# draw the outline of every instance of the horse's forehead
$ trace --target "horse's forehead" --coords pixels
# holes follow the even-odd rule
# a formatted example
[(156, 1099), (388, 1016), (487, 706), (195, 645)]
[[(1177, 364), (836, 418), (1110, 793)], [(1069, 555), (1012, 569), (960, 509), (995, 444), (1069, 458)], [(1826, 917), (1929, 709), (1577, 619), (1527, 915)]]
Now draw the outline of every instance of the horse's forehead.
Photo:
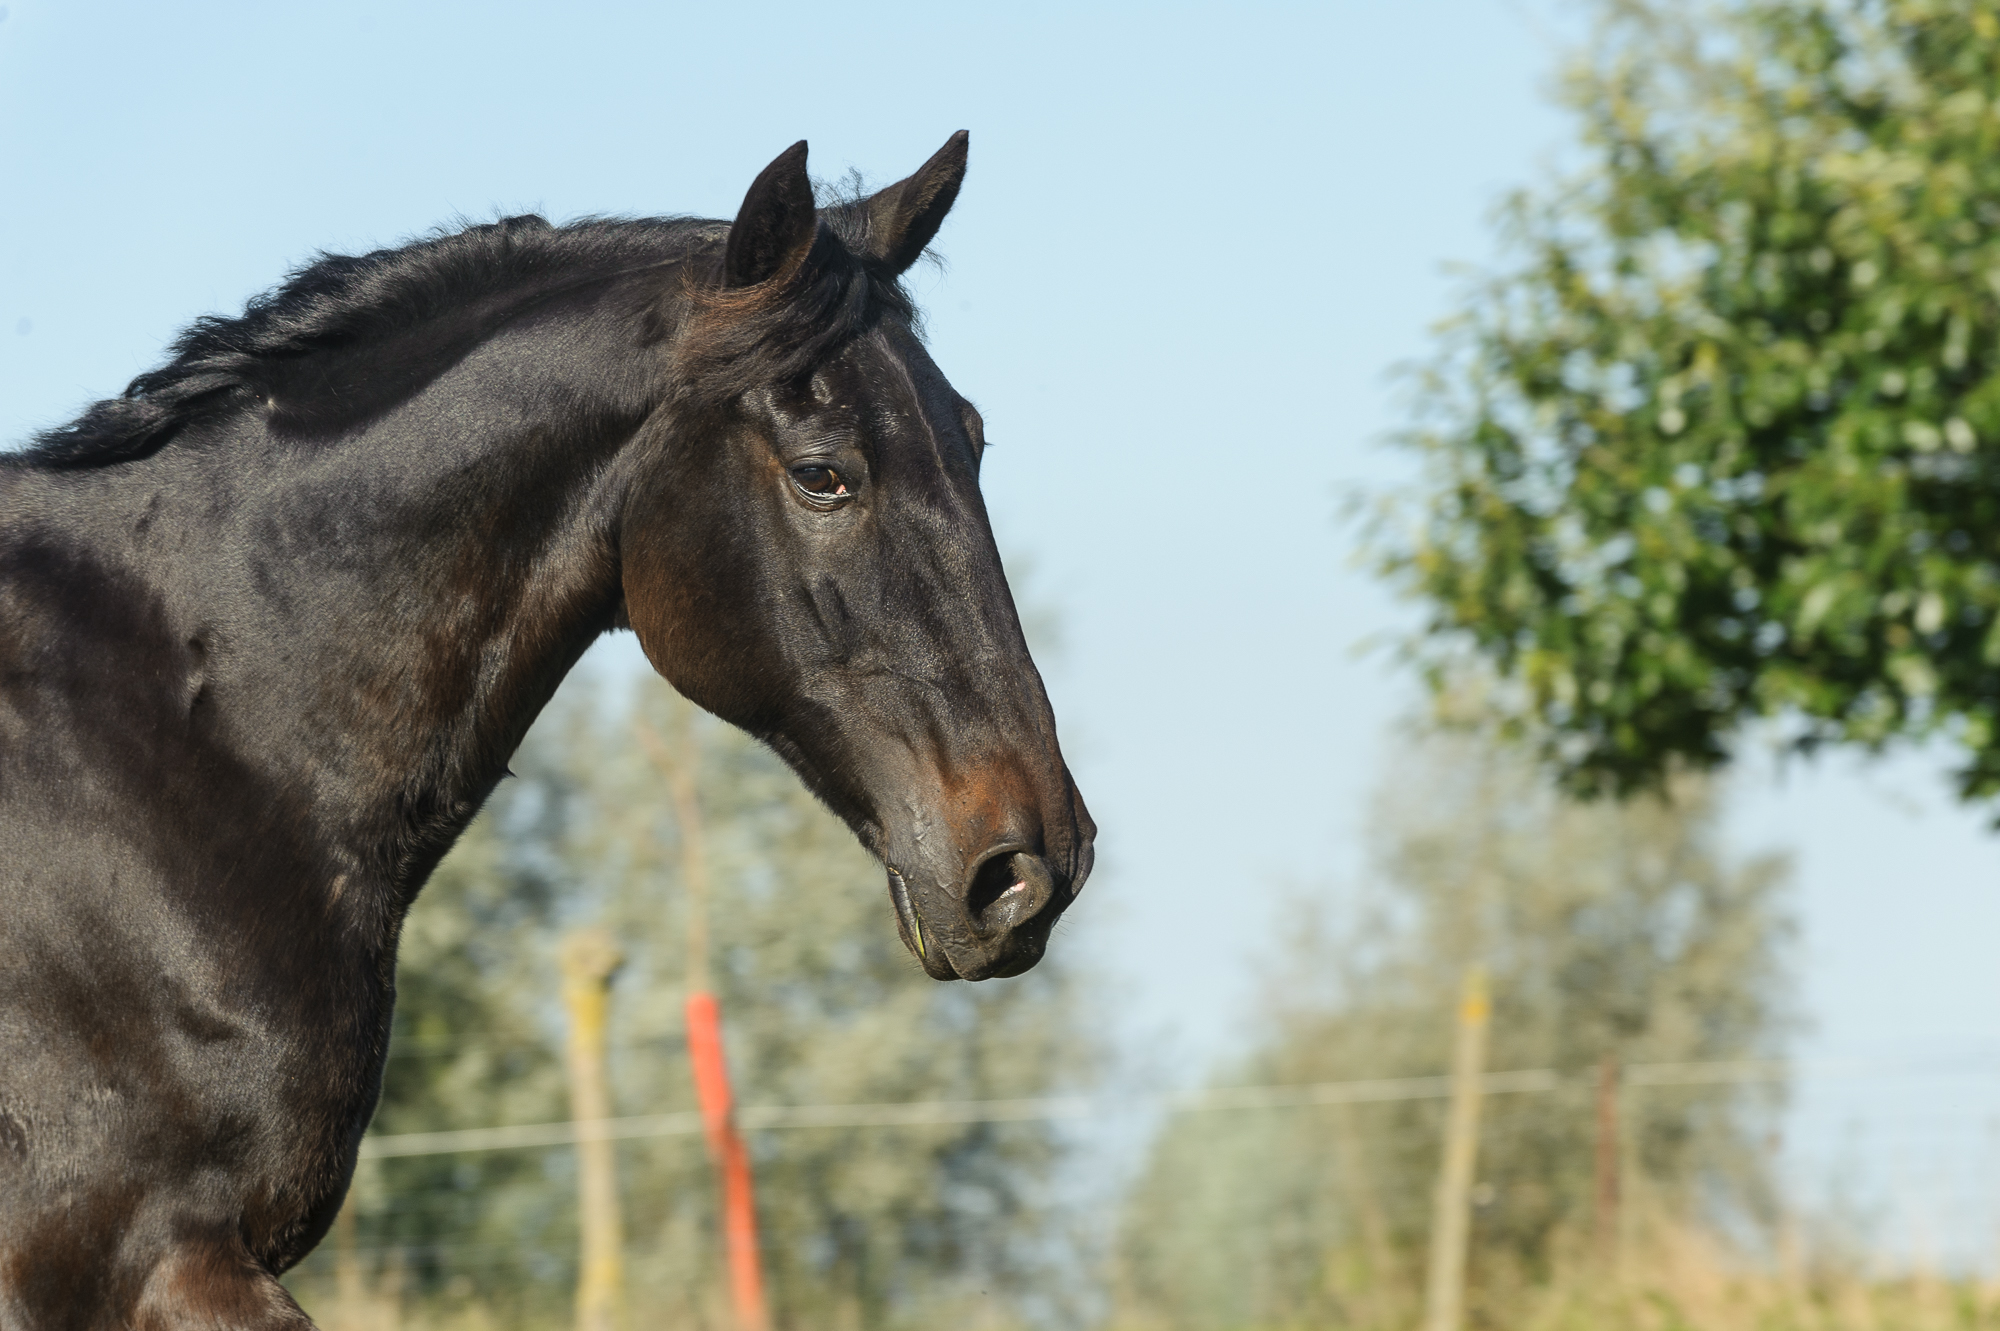
[(812, 375), (807, 386), (808, 412), (842, 416), (877, 427), (890, 425), (890, 433), (940, 443), (960, 432), (962, 399), (913, 336), (897, 338), (878, 333), (857, 340)]

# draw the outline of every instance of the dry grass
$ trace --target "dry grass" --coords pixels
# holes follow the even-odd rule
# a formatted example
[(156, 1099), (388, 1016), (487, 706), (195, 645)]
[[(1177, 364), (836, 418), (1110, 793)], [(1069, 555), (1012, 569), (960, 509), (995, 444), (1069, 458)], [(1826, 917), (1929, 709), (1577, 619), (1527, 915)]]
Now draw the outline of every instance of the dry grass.
[[(1553, 1279), (1530, 1283), (1487, 1268), (1471, 1295), (1467, 1331), (1982, 1331), (2000, 1331), (2000, 1282), (1949, 1278), (1921, 1272), (1890, 1276), (1869, 1273), (1861, 1261), (1783, 1253), (1775, 1259), (1753, 1260), (1706, 1230), (1664, 1222), (1646, 1225), (1612, 1264), (1578, 1246)], [(567, 1317), (523, 1319), (499, 1312), (474, 1289), (453, 1292), (463, 1297), (403, 1298), (392, 1269), (371, 1280), (326, 1281), (300, 1291), (326, 1331), (549, 1331), (572, 1324)], [(1337, 1260), (1328, 1265), (1344, 1314), (1332, 1323), (1352, 1331), (1415, 1331), (1422, 1321), (1412, 1272), (1400, 1271), (1393, 1282), (1371, 1287), (1359, 1280), (1357, 1266)], [(1185, 1313), (1176, 1326), (1211, 1331), (1305, 1331), (1321, 1319), (1253, 1328), (1208, 1323)], [(818, 1331), (820, 1326), (866, 1331), (849, 1310), (829, 1309), (827, 1318), (783, 1331)], [(692, 1318), (711, 1331), (729, 1331), (730, 1320), (718, 1301)], [(1104, 1331), (1163, 1331), (1161, 1322), (1114, 1316)], [(635, 1300), (625, 1320), (630, 1331), (658, 1324)], [(966, 1324), (1003, 1331), (1002, 1324), (974, 1316)]]
[(1524, 1292), (1514, 1316), (1491, 1324), (1519, 1331), (1598, 1331), (1601, 1327), (1636, 1331), (1961, 1331), (2000, 1327), (2000, 1286), (1973, 1280), (1951, 1280), (1923, 1272), (1892, 1277), (1870, 1275), (1863, 1264), (1793, 1260), (1750, 1262), (1709, 1234), (1691, 1228), (1661, 1226), (1624, 1258), (1617, 1273), (1572, 1275)]

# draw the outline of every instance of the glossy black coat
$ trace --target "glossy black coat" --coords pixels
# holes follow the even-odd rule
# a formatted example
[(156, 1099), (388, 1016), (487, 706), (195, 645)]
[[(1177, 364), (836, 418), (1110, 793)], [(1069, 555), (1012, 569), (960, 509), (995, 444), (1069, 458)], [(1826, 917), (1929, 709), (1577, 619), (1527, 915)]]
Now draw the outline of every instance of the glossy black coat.
[(978, 491), (981, 421), (925, 354), (897, 279), (935, 235), (965, 170), (963, 133), (912, 177), (867, 199), (815, 209), (800, 143), (760, 174), (735, 222), (503, 222), (355, 259), (324, 259), (237, 318), (197, 324), (167, 366), (0, 465), (0, 1328), (305, 1326), (276, 1279), (321, 1239), (341, 1201), (381, 1082), (402, 916), (569, 667), (607, 629), (634, 627), (655, 666), (687, 696), (769, 742), (887, 865), (898, 928), (935, 977), (1009, 975), (1032, 965), (1090, 867), (1093, 827), (1061, 760), (1052, 715), (1019, 629)]

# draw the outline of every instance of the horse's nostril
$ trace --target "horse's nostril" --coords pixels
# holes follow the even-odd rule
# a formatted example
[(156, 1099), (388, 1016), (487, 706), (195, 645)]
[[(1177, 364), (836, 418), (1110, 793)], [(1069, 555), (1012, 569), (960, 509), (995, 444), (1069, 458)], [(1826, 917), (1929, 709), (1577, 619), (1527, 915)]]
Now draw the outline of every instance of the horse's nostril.
[(991, 938), (999, 937), (1038, 914), (1048, 903), (1052, 895), (1052, 875), (1041, 859), (1024, 851), (1005, 848), (991, 853), (975, 870), (968, 888), (966, 907), (976, 933)]
[(1012, 861), (1015, 857), (1011, 851), (1002, 851), (989, 856), (974, 873), (967, 893), (966, 906), (969, 914), (976, 920), (982, 918), (988, 909), (1007, 895), (1019, 880), (1014, 872)]

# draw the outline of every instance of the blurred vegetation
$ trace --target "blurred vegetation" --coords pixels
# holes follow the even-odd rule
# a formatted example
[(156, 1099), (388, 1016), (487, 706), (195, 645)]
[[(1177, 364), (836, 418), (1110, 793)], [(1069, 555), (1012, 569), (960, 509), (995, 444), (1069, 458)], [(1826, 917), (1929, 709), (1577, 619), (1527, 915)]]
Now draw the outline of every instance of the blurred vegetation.
[[(1626, 1085), (1617, 1104), (1621, 1203), (1611, 1244), (1594, 1234), (1597, 1067), (1781, 1058), (1793, 1026), (1785, 865), (1723, 854), (1711, 769), (1753, 717), (1781, 717), (1800, 747), (1944, 733), (1964, 747), (1966, 796), (2000, 794), (2000, 116), (2000, 15), (1973, 0), (1594, 0), (1600, 25), (1562, 86), (1583, 130), (1578, 170), (1503, 212), (1520, 266), (1474, 289), (1424, 376), (1412, 446), (1429, 470), (1411, 522), (1377, 527), (1378, 560), (1431, 614), (1412, 651), (1453, 710), (1471, 682), (1498, 731), (1413, 743), (1381, 794), (1373, 884), (1344, 900), (1303, 900), (1223, 1086), (1434, 1076), (1446, 1065), (1460, 976), (1483, 963), (1495, 998), (1488, 1068), (1558, 1070), (1560, 1091), (1487, 1097), (1482, 1124), (1468, 1306), (1473, 1328), (1767, 1331), (2000, 1326), (2000, 1290), (1918, 1273), (1872, 1280), (1856, 1249), (1804, 1244), (1771, 1176), (1780, 1084)], [(610, 924), (630, 954), (615, 990), (612, 1068), (621, 1115), (692, 1108), (683, 1041), (684, 905), (672, 804), (633, 729), (694, 736), (715, 883), (713, 964), (740, 1102), (812, 1104), (1042, 1096), (1087, 1086), (1104, 1063), (1063, 955), (1005, 984), (936, 986), (901, 951), (876, 867), (770, 755), (648, 682), (628, 700), (572, 689), (529, 738), (507, 783), (420, 900), (404, 935), (397, 1034), (376, 1132), (392, 1134), (566, 1118), (554, 947), (571, 926)], [(1445, 1105), (1410, 1101), (1167, 1115), (1123, 1196), (1108, 1244), (1060, 1199), (1080, 1162), (1054, 1126), (1034, 1123), (752, 1133), (767, 1270), (780, 1328), (1102, 1325), (1132, 1331), (1416, 1325)], [(340, 1289), (330, 1242), (290, 1282), (330, 1328), (558, 1326), (570, 1323), (576, 1244), (572, 1155), (551, 1148), (370, 1161), (350, 1203), (362, 1288)], [(620, 1143), (630, 1324), (726, 1328), (713, 1180), (699, 1136)], [(1551, 790), (1514, 740), (1541, 746), (1569, 793)]]
[(1499, 698), (1578, 790), (1650, 786), (1680, 763), (1718, 763), (1746, 718), (1783, 716), (1799, 746), (1946, 734), (1964, 747), (1963, 794), (2000, 793), (2000, 14), (1988, 0), (1596, 0), (1597, 38), (1568, 71), (1563, 94), (1582, 126), (1581, 166), (1556, 188), (1514, 197), (1503, 218), (1520, 267), (1473, 290), (1421, 383), (1419, 424), (1405, 436), (1430, 473), (1412, 522), (1391, 518), (1377, 531), (1382, 566), (1430, 609), (1415, 653), (1444, 688), (1475, 660), (1509, 682)]
[[(1375, 817), (1378, 884), (1334, 919), (1322, 904), (1301, 900), (1298, 928), (1268, 987), (1232, 1082), (1291, 1084), (1433, 1075), (1446, 1063), (1461, 973), (1482, 960), (1492, 976), (1489, 1070), (1554, 1069), (1566, 1075), (1563, 1092), (1486, 1098), (1468, 1306), (1477, 1325), (1512, 1326), (1580, 1264), (1587, 1276), (1592, 1205), (1594, 1069), (1607, 1054), (1623, 1065), (1775, 1058), (1792, 1026), (1785, 956), (1791, 928), (1780, 860), (1727, 863), (1720, 850), (1713, 790), (1693, 778), (1625, 804), (1581, 805), (1553, 793), (1524, 759), (1465, 738), (1416, 746), (1385, 785)], [(1120, 1290), (1134, 1325), (1168, 1328), (1415, 1325), (1446, 1106), (1437, 1100), (1181, 1116), (1165, 1129), (1130, 1200), (1120, 1248)], [(1770, 1235), (1776, 1215), (1766, 1144), (1781, 1102), (1771, 1085), (1627, 1088), (1620, 1130), (1626, 1193), (1639, 1213), (1752, 1238)]]
[[(767, 750), (703, 716), (649, 676), (628, 704), (573, 686), (530, 735), (500, 791), (418, 900), (403, 935), (396, 1030), (376, 1134), (566, 1120), (555, 947), (568, 926), (608, 923), (629, 958), (613, 986), (613, 1112), (629, 1116), (694, 1108), (681, 1021), (686, 960), (678, 835), (664, 781), (632, 734), (637, 723), (694, 739), (713, 884), (711, 961), (738, 1103), (855, 1103), (1034, 1096), (1081, 1084), (1093, 1055), (1059, 958), (1008, 984), (940, 985), (924, 976), (899, 943), (879, 869)], [(1050, 1124), (1012, 1123), (750, 1133), (768, 1283), (778, 1327), (886, 1327), (939, 1320), (974, 1326), (1027, 1309), (1045, 1317), (1062, 1289), (1068, 1220), (1052, 1190), (1064, 1149)], [(413, 1325), (449, 1313), (453, 1324), (564, 1325), (572, 1318), (576, 1247), (574, 1153), (562, 1147), (364, 1161), (351, 1202), (369, 1309), (400, 1306)], [(727, 1326), (715, 1189), (700, 1135), (628, 1141), (618, 1145), (632, 1325)], [(326, 1326), (342, 1325), (336, 1241), (330, 1240), (288, 1281)]]
[[(1486, 1098), (1470, 1274), (1470, 1328), (1768, 1331), (2000, 1326), (2000, 1294), (1922, 1273), (1870, 1280), (1857, 1249), (1805, 1244), (1776, 1197), (1769, 1140), (1783, 1089), (1771, 1084), (1626, 1087), (1620, 1111), (1621, 1217), (1613, 1253), (1593, 1241), (1594, 1070), (1607, 1054), (1623, 1065), (1779, 1058), (1792, 1024), (1784, 863), (1728, 860), (1718, 847), (1716, 792), (1699, 777), (1623, 803), (1578, 804), (1552, 789), (1522, 751), (1458, 734), (1409, 744), (1378, 796), (1373, 885), (1342, 898), (1301, 899), (1224, 1084), (1285, 1084), (1434, 1075), (1446, 1064), (1459, 977), (1474, 959), (1489, 967), (1495, 1000), (1489, 1068), (1559, 1070), (1562, 1090)], [(572, 689), (516, 758), (517, 772), (436, 879), (408, 923), (395, 1043), (377, 1133), (402, 1133), (566, 1118), (554, 949), (574, 925), (609, 923), (630, 957), (615, 986), (612, 1068), (619, 1114), (692, 1108), (680, 1018), (685, 963), (678, 837), (664, 788), (632, 731), (694, 736), (715, 882), (714, 961), (740, 1099), (750, 1103), (848, 1103), (1041, 1095), (1083, 1088), (1102, 1072), (1074, 978), (1055, 965), (1002, 985), (935, 985), (900, 950), (873, 865), (770, 756), (647, 681), (630, 702)], [(1092, 1168), (1049, 1123), (753, 1132), (765, 1256), (779, 1328), (987, 1327), (1245, 1331), (1332, 1325), (1402, 1331), (1416, 1324), (1442, 1132), (1442, 1100), (1170, 1114), (1110, 1216), (1078, 1210), (1073, 1175)], [(523, 1331), (572, 1325), (577, 1236), (572, 1152), (555, 1147), (368, 1161), (355, 1182), (347, 1287), (335, 1238), (288, 1281), (329, 1331)], [(697, 1134), (620, 1143), (628, 1324), (729, 1328), (713, 1179)]]
[[(1539, 1283), (1512, 1287), (1499, 1299), (1489, 1285), (1470, 1313), (1468, 1326), (1516, 1331), (1989, 1331), (2000, 1326), (2000, 1284), (1923, 1272), (1884, 1277), (1871, 1274), (1864, 1263), (1829, 1259), (1750, 1264), (1739, 1248), (1718, 1238), (1712, 1229), (1673, 1222), (1650, 1211), (1636, 1220), (1615, 1272), (1565, 1253), (1551, 1277)], [(1137, 1316), (1112, 1322), (1115, 1331), (1150, 1331), (1162, 1325), (1198, 1325), (1216, 1331), (1292, 1331), (1329, 1326), (1361, 1331), (1407, 1331), (1421, 1324), (1413, 1297), (1389, 1294), (1368, 1303), (1351, 1302), (1336, 1316), (1289, 1315), (1256, 1322), (1186, 1316), (1178, 1324)]]

